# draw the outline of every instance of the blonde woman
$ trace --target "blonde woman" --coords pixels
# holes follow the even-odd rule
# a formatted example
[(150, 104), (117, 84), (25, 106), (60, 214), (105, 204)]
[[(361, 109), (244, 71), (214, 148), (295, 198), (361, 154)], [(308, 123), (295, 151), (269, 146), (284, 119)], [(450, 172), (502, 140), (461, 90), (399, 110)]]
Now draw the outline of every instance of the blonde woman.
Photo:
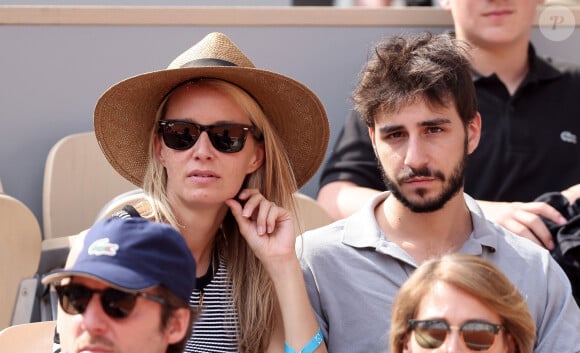
[(425, 262), (413, 273), (401, 288), (394, 301), (390, 334), (391, 353), (449, 352), (532, 353), (535, 340), (535, 326), (525, 300), (518, 290), (503, 273), (488, 261), (478, 256), (456, 253)]
[(127, 213), (173, 225), (183, 236), (197, 263), (197, 287), (191, 295), (190, 303), (199, 313), (192, 336), (184, 352), (326, 352), (326, 348), (309, 302), (295, 250), (294, 209), (292, 194), (315, 173), (323, 159), (328, 142), (329, 128), (324, 108), (315, 94), (301, 83), (280, 74), (256, 68), (228, 37), (220, 33), (211, 33), (175, 59), (166, 69), (129, 78), (109, 88), (97, 102), (94, 119), (96, 137), (107, 159), (120, 174), (144, 190), (148, 200)]

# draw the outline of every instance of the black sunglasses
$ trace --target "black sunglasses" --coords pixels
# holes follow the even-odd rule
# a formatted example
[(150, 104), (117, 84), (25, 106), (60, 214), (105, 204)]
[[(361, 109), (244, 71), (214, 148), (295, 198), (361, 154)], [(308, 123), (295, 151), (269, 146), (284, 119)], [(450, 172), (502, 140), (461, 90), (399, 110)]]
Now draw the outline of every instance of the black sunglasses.
[[(502, 328), (502, 325), (490, 323), (485, 321), (475, 320), (471, 320), (462, 324), (458, 329), (465, 344), (471, 351), (486, 351), (493, 345), (496, 336)], [(415, 332), (415, 341), (422, 347), (428, 349), (434, 349), (440, 347), (446, 339), (448, 334), (454, 326), (450, 326), (446, 320), (442, 319), (433, 319), (431, 320), (409, 320), (410, 329)]]
[(203, 125), (190, 122), (171, 120), (160, 120), (158, 123), (160, 133), (166, 146), (172, 149), (179, 150), (186, 150), (192, 147), (198, 140), (202, 132), (206, 131), (214, 148), (221, 152), (229, 153), (233, 153), (241, 151), (245, 144), (247, 133), (251, 132), (255, 139), (260, 140), (261, 136), (256, 127), (248, 125), (229, 123), (210, 125)]
[(65, 286), (56, 285), (55, 287), (61, 307), (67, 313), (73, 315), (84, 313), (89, 304), (94, 293), (100, 293), (100, 301), (103, 311), (110, 317), (116, 319), (120, 319), (128, 317), (135, 306), (138, 297), (142, 297), (159, 303), (165, 306), (165, 301), (163, 298), (150, 294), (142, 292), (127, 292), (112, 288), (100, 290), (92, 289), (80, 284), (70, 284)]

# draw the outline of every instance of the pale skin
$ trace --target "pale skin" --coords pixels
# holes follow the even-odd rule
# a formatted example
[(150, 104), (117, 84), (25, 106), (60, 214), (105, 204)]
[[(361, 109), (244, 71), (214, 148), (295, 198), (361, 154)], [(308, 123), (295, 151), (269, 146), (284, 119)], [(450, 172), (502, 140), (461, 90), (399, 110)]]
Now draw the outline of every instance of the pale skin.
[[(501, 318), (498, 314), (484, 305), (476, 298), (444, 282), (437, 282), (421, 301), (415, 318), (420, 320), (437, 319), (445, 319), (452, 328), (452, 330), (447, 336), (443, 343), (440, 347), (433, 349), (422, 348), (415, 340), (415, 333), (413, 332), (405, 337), (403, 347), (403, 353), (441, 353), (445, 352), (466, 353), (474, 352), (468, 349), (456, 328), (470, 320), (482, 320), (494, 324), (501, 324)], [(505, 331), (500, 331), (496, 336), (493, 344), (485, 353), (514, 353), (513, 345), (513, 341), (510, 336), (505, 334)]]
[[(241, 232), (256, 255), (262, 262), (273, 280), (284, 322), (274, 329), (274, 334), (267, 352), (283, 352), (284, 341), (298, 351), (313, 337), (318, 327), (308, 299), (299, 263), (294, 250), (295, 238), (292, 218), (289, 212), (266, 199), (257, 190), (251, 189), (240, 190), (246, 175), (254, 172), (264, 163), (264, 145), (248, 135), (243, 150), (235, 153), (220, 152), (213, 147), (206, 133), (202, 133), (195, 145), (186, 151), (170, 150), (158, 137), (154, 142), (157, 156), (168, 172), (167, 193), (176, 217), (182, 226), (180, 230), (187, 242), (198, 264), (197, 276), (205, 274), (210, 264), (214, 238), (218, 232), (219, 227), (229, 208), (239, 224)], [(248, 114), (236, 103), (223, 93), (205, 86), (185, 86), (177, 90), (168, 102), (165, 119), (177, 119), (207, 125), (225, 122), (252, 125)], [(327, 352), (323, 343), (317, 352)]]
[[(59, 305), (58, 314), (58, 326), (61, 342), (61, 349), (63, 353), (97, 352), (118, 353), (164, 353), (169, 345), (180, 341), (186, 336), (191, 312), (186, 308), (177, 309), (169, 320), (165, 329), (161, 325), (161, 304), (141, 297), (137, 299), (136, 306), (128, 317), (123, 319), (112, 319), (104, 312), (100, 303), (100, 294), (94, 293), (85, 312), (81, 314), (72, 315), (65, 313)], [(110, 287), (108, 283), (88, 278), (76, 277), (72, 282), (81, 284), (93, 289), (104, 289)], [(144, 290), (152, 294), (156, 293), (151, 290)]]
[[(471, 63), (475, 71), (485, 75), (496, 73), (512, 95), (521, 83), (528, 71), (527, 51), (532, 26), (537, 5), (542, 4), (543, 0), (508, 0), (504, 1), (484, 0), (440, 0), (441, 6), (452, 13), (457, 39), (464, 40), (474, 47)], [(495, 202), (478, 200), (478, 203), (488, 218), (516, 234), (527, 238), (540, 245), (550, 249), (554, 247), (551, 234), (540, 217), (542, 216), (558, 224), (563, 224), (567, 221), (556, 209), (544, 202)], [(335, 181), (324, 186), (320, 189), (317, 200), (333, 218), (338, 219), (346, 217), (358, 210), (370, 198), (378, 194), (379, 190), (361, 187), (349, 181)], [(580, 195), (580, 184), (576, 184), (561, 192), (572, 204)]]
[[(228, 209), (224, 201), (236, 197), (246, 175), (255, 171), (261, 166), (264, 157), (263, 146), (250, 136), (247, 137), (244, 148), (238, 153), (224, 153), (216, 150), (211, 143), (207, 133), (202, 133), (194, 146), (186, 150), (175, 150), (167, 147), (158, 136), (154, 140), (156, 155), (167, 171), (167, 195), (174, 213), (180, 225), (180, 230), (197, 262), (197, 277), (205, 274), (210, 264), (214, 238)], [(224, 122), (250, 125), (250, 120), (246, 112), (225, 95), (208, 88), (185, 86), (176, 90), (167, 104), (165, 119), (188, 121), (206, 125)]]
[[(451, 105), (434, 110), (421, 100), (417, 101), (392, 114), (378, 113), (375, 129), (370, 132), (373, 146), (389, 178), (395, 179), (400, 172), (411, 169), (416, 170), (427, 168), (433, 171), (440, 171), (446, 178), (446, 182), (434, 177), (415, 177), (398, 185), (400, 192), (411, 202), (419, 206), (441, 195), (451, 174), (465, 155), (465, 142), (467, 137), (467, 153), (471, 153), (476, 147), (479, 141), (481, 128), (481, 119), (478, 113), (465, 128), (458, 114)], [(465, 202), (461, 188), (441, 209), (426, 213), (415, 213), (391, 194), (375, 210), (375, 216), (383, 232), (388, 235), (390, 240), (396, 243), (411, 255), (419, 264), (430, 258), (440, 256), (446, 253), (459, 250), (473, 230), (470, 214)]]

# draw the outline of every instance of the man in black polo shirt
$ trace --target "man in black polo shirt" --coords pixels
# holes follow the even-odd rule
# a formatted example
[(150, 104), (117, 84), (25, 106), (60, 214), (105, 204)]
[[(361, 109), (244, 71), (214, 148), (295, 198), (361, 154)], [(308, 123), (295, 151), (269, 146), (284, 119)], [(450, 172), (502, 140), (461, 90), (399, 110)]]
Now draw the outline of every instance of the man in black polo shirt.
[[(545, 202), (533, 202), (537, 197), (546, 192), (562, 192), (563, 199), (572, 204), (580, 197), (580, 128), (580, 69), (576, 67), (565, 68), (538, 57), (529, 41), (536, 8), (543, 0), (528, 0), (515, 3), (477, 0), (440, 0), (441, 6), (450, 10), (454, 19), (456, 37), (471, 44), (474, 48), (472, 52), (473, 77), (477, 92), (478, 106), (483, 124), (481, 141), (477, 149), (470, 157), (467, 165), (465, 187), (466, 192), (478, 200), (487, 217), (517, 234), (524, 236), (549, 249), (554, 247), (552, 236), (543, 219), (561, 225), (568, 221), (556, 209)], [(385, 189), (368, 135), (368, 129), (359, 117), (353, 114), (348, 119), (323, 170), (318, 200), (334, 218), (341, 218), (357, 210), (373, 194)]]

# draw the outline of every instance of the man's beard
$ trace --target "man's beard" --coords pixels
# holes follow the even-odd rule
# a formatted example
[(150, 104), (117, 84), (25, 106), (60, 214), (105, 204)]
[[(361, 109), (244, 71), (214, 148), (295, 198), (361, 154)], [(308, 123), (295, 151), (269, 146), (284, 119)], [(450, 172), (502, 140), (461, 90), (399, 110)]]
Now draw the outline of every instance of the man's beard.
[[(379, 159), (379, 165), (384, 182), (388, 189), (396, 199), (400, 201), (407, 208), (416, 213), (426, 213), (436, 211), (440, 209), (453, 197), (460, 191), (464, 182), (465, 167), (467, 156), (466, 152), (454, 169), (447, 182), (444, 174), (440, 171), (436, 170), (434, 171), (426, 167), (421, 169), (416, 170), (409, 168), (398, 175), (395, 180), (390, 179), (385, 172)], [(416, 202), (412, 201), (403, 195), (399, 186), (400, 184), (414, 177), (432, 177), (441, 180), (444, 186), (442, 192), (434, 198), (429, 198)], [(418, 188), (413, 192), (422, 197), (426, 194), (426, 190), (422, 188)]]

